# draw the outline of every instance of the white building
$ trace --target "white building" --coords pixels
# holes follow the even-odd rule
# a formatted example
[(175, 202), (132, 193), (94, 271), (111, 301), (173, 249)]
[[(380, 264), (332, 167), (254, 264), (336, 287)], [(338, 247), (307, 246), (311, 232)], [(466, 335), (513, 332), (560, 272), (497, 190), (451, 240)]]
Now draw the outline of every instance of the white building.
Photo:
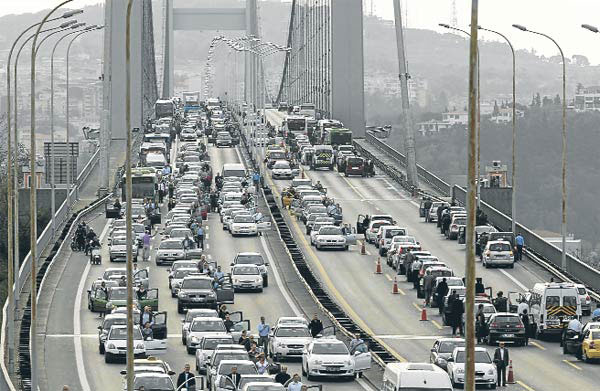
[(435, 120), (432, 120), (424, 122), (417, 123), (417, 131), (421, 133), (421, 135), (428, 135), (438, 133), (442, 130), (446, 129), (452, 126), (448, 122)]
[(450, 126), (457, 125), (464, 125), (464, 126), (468, 125), (468, 117), (469, 117), (467, 112), (460, 111), (456, 111), (452, 112), (447, 112), (442, 114), (443, 122), (447, 122)]
[[(512, 120), (512, 108), (500, 108), (499, 111), (498, 115), (493, 116), (493, 113), (489, 120), (498, 124), (505, 123), (510, 123)], [(524, 112), (520, 110), (517, 109), (515, 110), (517, 118), (521, 118), (524, 117)]]
[(600, 86), (591, 86), (586, 88), (581, 89), (576, 92), (574, 102), (574, 107), (576, 111), (600, 111)]

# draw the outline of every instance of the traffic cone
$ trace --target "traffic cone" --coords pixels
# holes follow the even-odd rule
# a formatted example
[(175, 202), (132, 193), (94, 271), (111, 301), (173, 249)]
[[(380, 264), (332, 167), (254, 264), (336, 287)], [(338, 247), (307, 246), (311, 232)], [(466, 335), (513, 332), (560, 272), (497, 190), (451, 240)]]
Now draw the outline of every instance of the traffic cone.
[(375, 274), (382, 274), (382, 269), (381, 264), (379, 256), (376, 263), (376, 269)]
[(507, 383), (510, 384), (515, 384), (514, 375), (512, 364), (512, 360), (510, 360), (509, 363), (508, 375), (507, 379)]
[(397, 281), (396, 275), (393, 280), (393, 286), (392, 293), (394, 294), (398, 294), (399, 292)]
[(360, 253), (362, 255), (366, 255), (366, 250), (365, 241), (362, 241)]
[(424, 307), (422, 307), (421, 314), (421, 319), (419, 320), (424, 321), (428, 321), (426, 308)]

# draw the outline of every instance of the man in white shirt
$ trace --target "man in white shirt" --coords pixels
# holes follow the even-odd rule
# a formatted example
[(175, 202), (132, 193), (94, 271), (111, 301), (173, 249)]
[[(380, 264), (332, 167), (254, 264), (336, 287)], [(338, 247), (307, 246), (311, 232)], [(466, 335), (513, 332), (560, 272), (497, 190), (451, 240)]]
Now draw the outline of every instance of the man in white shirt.
[(522, 315), (524, 312), (524, 310), (528, 310), (526, 311), (529, 312), (529, 307), (524, 298), (519, 304), (518, 307), (517, 311), (519, 315)]
[(289, 384), (287, 390), (288, 391), (301, 391), (303, 385), (300, 380), (300, 376), (298, 374), (294, 374), (292, 380)]

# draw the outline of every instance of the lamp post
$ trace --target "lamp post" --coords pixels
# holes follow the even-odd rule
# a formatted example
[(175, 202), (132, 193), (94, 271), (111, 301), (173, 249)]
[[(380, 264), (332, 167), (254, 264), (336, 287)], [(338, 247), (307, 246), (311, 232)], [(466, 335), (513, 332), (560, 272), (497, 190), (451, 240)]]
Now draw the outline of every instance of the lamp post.
[[(480, 189), (481, 185), (480, 174), (480, 144), (481, 146), (480, 137), (480, 62), (479, 47), (477, 44), (477, 91), (476, 89), (477, 97), (477, 104), (478, 108), (477, 111), (476, 136), (477, 151), (476, 156), (477, 174), (476, 193), (477, 207), (480, 208), (481, 206), (481, 198)], [(468, 32), (459, 28), (442, 23), (438, 25), (447, 29), (461, 32), (471, 38), (471, 34)]]
[(561, 168), (562, 190), (561, 211), (562, 215), (561, 226), (562, 243), (561, 262), (561, 266), (563, 270), (567, 271), (566, 254), (567, 215), (567, 180), (566, 176), (567, 172), (567, 140), (566, 117), (566, 65), (563, 50), (553, 38), (546, 34), (528, 29), (525, 26), (517, 24), (513, 24), (512, 26), (517, 29), (525, 32), (529, 32), (546, 38), (553, 42), (558, 49), (560, 53), (562, 61), (562, 161)]
[(30, 80), (31, 84), (30, 99), (30, 105), (31, 109), (30, 118), (30, 199), (30, 235), (31, 273), (30, 277), (31, 281), (31, 313), (30, 336), (30, 349), (31, 353), (30, 357), (31, 371), (31, 389), (38, 390), (37, 349), (37, 281), (36, 275), (37, 239), (37, 183), (35, 173), (36, 161), (35, 157), (36, 149), (36, 82), (35, 78), (36, 64), (36, 47), (37, 39), (42, 27), (53, 13), (59, 8), (74, 0), (65, 0), (59, 4), (46, 15), (38, 26), (34, 36), (31, 51), (31, 65)]
[(516, 60), (514, 48), (509, 39), (503, 34), (497, 31), (478, 26), (478, 29), (496, 34), (503, 38), (507, 43), (511, 51), (512, 57), (512, 176), (511, 183), (512, 187), (511, 215), (511, 224), (512, 232), (516, 235), (516, 188), (517, 184), (516, 179)]

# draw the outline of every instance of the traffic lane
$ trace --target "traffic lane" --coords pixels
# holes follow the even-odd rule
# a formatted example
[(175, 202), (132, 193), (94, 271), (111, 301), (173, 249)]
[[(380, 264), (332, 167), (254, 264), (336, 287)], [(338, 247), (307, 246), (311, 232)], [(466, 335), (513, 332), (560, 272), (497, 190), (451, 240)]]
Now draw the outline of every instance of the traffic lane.
[[(44, 371), (43, 377), (45, 377), (48, 390), (58, 389), (65, 384), (73, 385), (71, 389), (80, 389), (80, 383), (77, 369), (75, 365), (76, 361), (74, 341), (74, 294), (77, 290), (80, 279), (89, 261), (89, 257), (85, 256), (82, 252), (72, 252), (70, 248), (71, 237), (67, 237), (62, 251), (56, 257), (67, 257), (66, 264), (56, 287), (44, 286), (41, 294), (53, 295), (50, 303), (46, 327), (42, 341), (44, 354), (39, 360), (43, 360), (38, 367)], [(99, 235), (106, 221), (100, 212), (86, 221)]]
[[(564, 363), (562, 355), (560, 351), (549, 360), (548, 355), (543, 349), (547, 343), (537, 343), (541, 348), (535, 346), (527, 348), (517, 348), (513, 349), (513, 357), (520, 367), (523, 373), (535, 373), (535, 367), (543, 362), (546, 368), (552, 368), (552, 372), (565, 370), (564, 366), (569, 365), (569, 370), (578, 370), (571, 365)], [(352, 196), (346, 188), (335, 183), (331, 173), (329, 174), (318, 172), (317, 177), (326, 186), (334, 192), (332, 195), (341, 203), (345, 214), (349, 211), (348, 209), (356, 206), (358, 202), (363, 204), (367, 201), (344, 201), (345, 200), (351, 200)], [(348, 262), (345, 269), (338, 267), (332, 267), (331, 269), (336, 271), (334, 281), (336, 288), (344, 287), (344, 281), (351, 279), (354, 276), (363, 276), (370, 273), (361, 273), (360, 270), (352, 270), (347, 274), (340, 275), (340, 270), (352, 269), (356, 263)], [(420, 319), (418, 308), (421, 301), (416, 299), (416, 295), (412, 289), (412, 284), (401, 283), (400, 288), (413, 300), (412, 305), (413, 308), (408, 307), (409, 320)], [(384, 298), (392, 296), (388, 289), (387, 296), (385, 292), (380, 294), (376, 293), (372, 296), (375, 303), (363, 303), (354, 307), (359, 308), (359, 314), (363, 311), (363, 307), (373, 307), (374, 304), (384, 308), (393, 307), (395, 303)], [(419, 350), (409, 349), (406, 348), (406, 341), (411, 339), (403, 339), (405, 336), (390, 336), (389, 338), (384, 336), (383, 338), (390, 346), (398, 348), (400, 352), (418, 352)], [(391, 200), (391, 195), (381, 191), (381, 186), (372, 185), (371, 190), (374, 194), (372, 198), (377, 199), (386, 200), (388, 201), (381, 201), (403, 206), (407, 203), (401, 199)], [(391, 319), (395, 320), (395, 324), (402, 325), (406, 324), (406, 320), (401, 312), (391, 312)], [(361, 297), (355, 294), (351, 295), (357, 290), (345, 290), (341, 291), (344, 297), (352, 297), (353, 303), (360, 304)], [(589, 371), (585, 373), (578, 379), (582, 386), (590, 386), (590, 376), (594, 373)], [(367, 286), (368, 290), (365, 293), (365, 287), (361, 291), (361, 296), (369, 297), (372, 290), (372, 285), (363, 280), (358, 282), (363, 287)], [(428, 359), (428, 350), (432, 343), (430, 339), (425, 345), (425, 349), (420, 350), (424, 354), (416, 355), (418, 360)], [(437, 316), (437, 311), (433, 310), (429, 310), (429, 319), (438, 323), (438, 326), (442, 324), (441, 317)], [(389, 212), (394, 207), (391, 205), (383, 205), (379, 208), (393, 215), (398, 218), (400, 216), (393, 211)], [(493, 279), (491, 275), (494, 271), (481, 268), (488, 276), (484, 275), (484, 279), (490, 281), (497, 281), (498, 278)], [(384, 275), (393, 276), (395, 271), (387, 267), (384, 262), (383, 267)], [(414, 321), (413, 325), (409, 326), (408, 335), (414, 335), (416, 330), (422, 330), (418, 325), (414, 327)], [(532, 377), (531, 379), (527, 378), (526, 383), (532, 385), (534, 381), (540, 385), (549, 386)], [(443, 239), (439, 241), (447, 245), (461, 247), (454, 243)], [(449, 328), (444, 328), (444, 331), (438, 331), (444, 335), (449, 335)], [(373, 319), (372, 315), (366, 314), (363, 319)], [(564, 386), (572, 384), (565, 379)], [(464, 259), (464, 250), (460, 249), (462, 258)], [(419, 240), (422, 240), (420, 234), (415, 234)], [(413, 233), (411, 225), (409, 226), (409, 233)], [(552, 379), (552, 384), (556, 384), (557, 380)], [(371, 251), (375, 251), (375, 247), (370, 247)], [(381, 300), (385, 300), (385, 304), (381, 305)], [(407, 359), (412, 360), (409, 353)], [(428, 240), (423, 243), (427, 246)], [(422, 338), (419, 336), (414, 336), (414, 338)], [(549, 343), (551, 347), (556, 344)], [(391, 186), (385, 186), (387, 190)], [(368, 199), (366, 196), (360, 199)], [(315, 172), (311, 172), (311, 177)], [(432, 251), (434, 255), (438, 253)], [(345, 207), (344, 204), (350, 204)], [(405, 331), (403, 327), (401, 331)], [(399, 330), (396, 334), (400, 334)], [(420, 340), (423, 342), (428, 340)], [(521, 266), (518, 263), (517, 267)], [(559, 384), (562, 381), (558, 380)], [(322, 258), (321, 253), (319, 257)], [(397, 299), (395, 297), (391, 300)]]

